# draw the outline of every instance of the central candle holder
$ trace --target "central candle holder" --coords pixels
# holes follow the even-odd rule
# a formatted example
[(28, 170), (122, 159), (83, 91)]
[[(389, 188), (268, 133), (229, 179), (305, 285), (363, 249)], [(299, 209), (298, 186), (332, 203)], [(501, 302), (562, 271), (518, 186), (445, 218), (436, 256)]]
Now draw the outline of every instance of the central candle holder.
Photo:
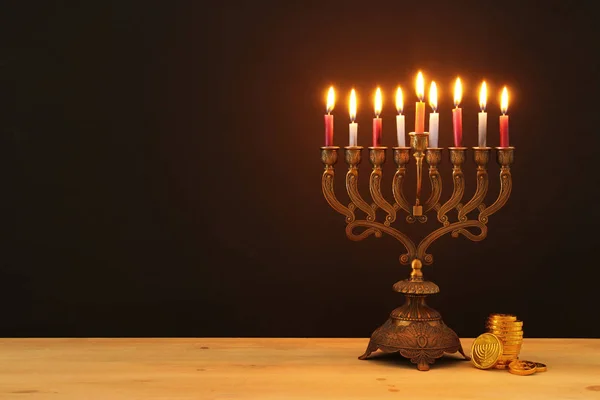
[[(421, 266), (433, 264), (433, 256), (426, 251), (434, 241), (449, 233), (455, 238), (462, 235), (473, 241), (481, 241), (486, 237), (488, 218), (504, 206), (510, 195), (512, 184), (510, 168), (514, 155), (514, 147), (495, 147), (497, 160), (500, 166), (500, 193), (494, 203), (487, 208), (483, 201), (488, 189), (487, 167), (492, 147), (473, 147), (473, 155), (477, 168), (477, 186), (475, 194), (465, 205), (461, 203), (465, 186), (462, 169), (467, 153), (467, 147), (452, 147), (448, 148), (453, 170), (453, 193), (446, 202), (440, 203), (442, 181), (438, 169), (442, 152), (442, 148), (428, 148), (428, 133), (410, 132), (410, 147), (393, 147), (393, 154), (397, 168), (392, 184), (394, 203), (389, 203), (381, 194), (382, 166), (385, 162), (387, 147), (369, 147), (369, 156), (372, 167), (369, 186), (373, 203), (369, 204), (361, 196), (358, 189), (358, 166), (361, 161), (363, 146), (350, 146), (345, 148), (345, 159), (348, 166), (346, 186), (350, 201), (347, 207), (337, 200), (334, 190), (334, 166), (337, 162), (339, 146), (321, 147), (321, 159), (325, 166), (322, 178), (322, 188), (324, 196), (333, 209), (346, 217), (346, 233), (349, 239), (359, 241), (371, 236), (380, 237), (385, 233), (393, 237), (403, 244), (406, 250), (399, 258), (401, 264), (411, 265), (412, 269), (409, 279), (402, 280), (393, 285), (393, 290), (403, 294), (406, 299), (404, 304), (392, 311), (387, 321), (373, 332), (365, 353), (358, 358), (364, 360), (372, 353), (378, 350), (389, 353), (396, 352), (409, 359), (422, 371), (427, 371), (435, 361), (446, 353), (459, 353), (468, 361), (457, 334), (442, 321), (441, 314), (426, 304), (426, 297), (439, 292), (439, 287), (434, 283), (424, 279)], [(407, 213), (406, 223), (426, 223), (428, 213), (434, 214), (441, 226), (426, 236), (416, 245), (412, 239), (391, 225), (402, 211)], [(403, 192), (403, 184), (412, 151), (416, 166), (416, 193), (414, 205), (410, 205)], [(423, 159), (427, 161), (431, 192), (427, 200), (422, 205), (421, 198)], [(383, 222), (376, 222), (378, 209), (386, 214)], [(457, 221), (451, 223), (447, 214), (454, 209)], [(477, 219), (469, 219), (468, 214), (477, 210)], [(357, 209), (364, 214), (364, 219), (357, 219), (356, 214)], [(471, 228), (479, 229), (474, 234)]]

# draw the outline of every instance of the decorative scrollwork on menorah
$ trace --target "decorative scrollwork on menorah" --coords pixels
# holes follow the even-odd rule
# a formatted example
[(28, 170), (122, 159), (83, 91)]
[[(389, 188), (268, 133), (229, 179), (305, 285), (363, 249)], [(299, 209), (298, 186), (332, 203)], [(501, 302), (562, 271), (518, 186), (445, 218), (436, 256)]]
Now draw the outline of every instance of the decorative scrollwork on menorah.
[[(393, 147), (393, 154), (397, 169), (392, 181), (393, 202), (388, 202), (381, 193), (383, 175), (382, 169), (386, 156), (387, 147), (369, 147), (369, 159), (372, 165), (369, 186), (372, 204), (365, 200), (358, 190), (358, 167), (361, 161), (363, 147), (357, 146), (345, 147), (345, 159), (348, 166), (346, 186), (350, 202), (346, 207), (337, 199), (334, 189), (334, 166), (337, 161), (339, 147), (329, 146), (321, 148), (321, 159), (325, 166), (322, 179), (323, 196), (336, 211), (345, 216), (347, 237), (358, 242), (372, 235), (379, 237), (386, 233), (398, 240), (407, 251), (399, 256), (400, 263), (412, 265), (411, 277), (395, 284), (393, 289), (406, 295), (406, 303), (392, 312), (388, 321), (373, 333), (366, 352), (359, 358), (364, 359), (378, 349), (387, 352), (398, 352), (416, 363), (419, 370), (428, 370), (431, 363), (445, 353), (459, 352), (465, 356), (456, 333), (444, 324), (439, 313), (425, 303), (425, 296), (439, 292), (437, 285), (422, 278), (421, 266), (433, 264), (433, 256), (426, 252), (431, 244), (446, 234), (456, 237), (461, 235), (473, 241), (480, 241), (486, 238), (489, 217), (503, 207), (509, 198), (512, 186), (512, 178), (510, 170), (514, 155), (514, 147), (496, 147), (495, 151), (500, 168), (500, 192), (494, 203), (488, 206), (483, 203), (489, 187), (487, 168), (492, 147), (473, 147), (473, 156), (477, 169), (475, 194), (466, 203), (462, 204), (465, 188), (465, 179), (462, 168), (468, 151), (466, 147), (450, 147), (448, 151), (452, 165), (453, 189), (449, 199), (441, 203), (442, 183), (438, 168), (442, 154), (442, 148), (428, 148), (428, 133), (410, 133), (411, 147)], [(393, 226), (402, 212), (406, 212), (406, 223), (427, 222), (427, 213), (434, 213), (441, 226), (427, 235), (417, 244), (409, 236)], [(415, 160), (416, 178), (416, 189), (414, 205), (410, 204), (405, 195), (403, 187), (411, 152)], [(431, 193), (425, 202), (421, 201), (423, 158), (428, 165)], [(382, 222), (377, 221), (377, 210), (386, 214)], [(452, 222), (450, 213), (456, 211), (456, 221)], [(468, 216), (478, 211), (477, 218)], [(357, 211), (361, 213), (361, 218), (357, 218)]]

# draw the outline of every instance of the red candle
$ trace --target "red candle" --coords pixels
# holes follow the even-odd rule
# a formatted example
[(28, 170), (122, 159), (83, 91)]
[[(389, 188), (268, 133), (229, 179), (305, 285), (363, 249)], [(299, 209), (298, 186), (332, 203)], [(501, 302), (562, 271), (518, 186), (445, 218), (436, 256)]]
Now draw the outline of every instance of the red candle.
[(324, 117), (325, 127), (325, 146), (333, 146), (333, 115), (330, 114), (333, 109), (334, 105), (334, 90), (332, 85), (329, 89), (327, 96), (327, 113)]
[(416, 104), (415, 123), (415, 133), (424, 133), (425, 109), (425, 103), (423, 102), (424, 94), (424, 79), (422, 74), (419, 70), (417, 77), (416, 86), (416, 90), (419, 100)]
[(454, 100), (455, 108), (452, 112), (453, 118), (454, 144), (455, 147), (462, 147), (462, 110), (459, 106), (462, 96), (462, 87), (461, 83), (460, 78), (457, 78), (454, 91)]
[(379, 116), (381, 112), (382, 108), (382, 97), (380, 88), (377, 88), (375, 96), (375, 104), (374, 108), (376, 117), (373, 120), (373, 140), (372, 147), (381, 147), (382, 125), (382, 120)]
[(508, 88), (504, 87), (502, 92), (501, 99), (501, 110), (503, 115), (500, 116), (500, 147), (509, 147), (509, 116), (506, 114), (508, 106), (508, 94), (507, 89)]

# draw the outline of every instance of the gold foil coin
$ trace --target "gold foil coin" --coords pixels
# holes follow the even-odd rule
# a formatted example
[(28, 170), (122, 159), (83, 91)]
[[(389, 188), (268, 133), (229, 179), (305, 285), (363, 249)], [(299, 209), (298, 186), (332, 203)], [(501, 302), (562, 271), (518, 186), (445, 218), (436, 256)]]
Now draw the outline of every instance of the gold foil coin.
[(519, 321), (517, 320), (513, 321), (503, 320), (488, 320), (487, 323), (489, 325), (502, 325), (519, 326), (523, 326), (523, 321)]
[(496, 331), (492, 331), (488, 333), (492, 333), (500, 337), (501, 337), (501, 339), (509, 341), (512, 340), (521, 340), (523, 339), (523, 335), (503, 334)]
[(509, 321), (505, 322), (493, 321), (489, 321), (485, 324), (488, 326), (508, 327), (514, 328), (515, 327), (523, 327), (523, 322), (521, 321)]
[(495, 335), (488, 333), (484, 333), (475, 339), (472, 345), (471, 352), (471, 359), (474, 366), (480, 369), (487, 369), (491, 368), (496, 364), (503, 353), (503, 345), (500, 339)]
[(530, 375), (534, 374), (537, 369), (536, 362), (516, 360), (510, 363), (508, 367), (510, 373), (523, 376)]
[(496, 325), (489, 325), (485, 327), (490, 331), (496, 331), (502, 333), (506, 333), (517, 332), (515, 333), (523, 332), (523, 327), (519, 326), (512, 326), (502, 325), (504, 326)]
[(537, 362), (535, 362), (536, 366), (536, 372), (545, 372), (547, 371), (547, 367), (546, 364), (541, 363)]
[(508, 314), (504, 314), (492, 313), (494, 314), (490, 314), (488, 318), (490, 320), (503, 320), (516, 321), (517, 319), (518, 318), (514, 315)]
[(521, 348), (522, 344), (522, 342), (517, 343), (513, 342), (509, 342), (511, 343), (505, 341), (500, 338), (500, 339), (503, 343), (504, 349), (506, 350), (510, 349)]

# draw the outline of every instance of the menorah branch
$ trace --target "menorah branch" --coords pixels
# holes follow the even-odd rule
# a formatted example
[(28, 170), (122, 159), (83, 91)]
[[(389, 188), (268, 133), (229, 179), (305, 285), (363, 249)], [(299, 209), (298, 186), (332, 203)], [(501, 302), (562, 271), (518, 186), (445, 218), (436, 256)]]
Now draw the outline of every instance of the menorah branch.
[[(473, 241), (481, 241), (487, 236), (487, 226), (482, 222), (475, 220), (468, 220), (470, 221), (452, 223), (439, 228), (428, 235), (419, 243), (416, 254), (416, 258), (421, 260), (424, 264), (429, 265), (433, 263), (433, 255), (426, 253), (429, 246), (438, 239), (448, 233), (452, 233), (453, 238), (461, 234)], [(475, 227), (480, 229), (480, 234), (473, 234), (465, 228)]]
[(346, 175), (346, 186), (349, 197), (352, 203), (361, 210), (367, 214), (367, 221), (374, 221), (376, 217), (375, 209), (365, 201), (363, 199), (358, 190), (358, 166), (361, 161), (361, 152), (364, 147), (358, 146), (349, 146), (345, 148), (345, 158), (348, 165), (348, 171)]
[(490, 147), (474, 147), (474, 159), (477, 166), (477, 185), (475, 193), (470, 201), (459, 209), (458, 216), (459, 221), (463, 222), (467, 220), (467, 214), (479, 206), (483, 202), (488, 190), (488, 175), (486, 167), (489, 160)]
[(441, 160), (441, 148), (428, 148), (426, 154), (426, 161), (429, 166), (429, 175), (431, 187), (431, 192), (429, 197), (425, 204), (425, 214), (429, 211), (439, 209), (439, 200), (441, 196), (442, 188), (442, 181), (437, 167)]
[(394, 160), (397, 166), (397, 170), (394, 176), (393, 181), (392, 190), (395, 201), (394, 208), (397, 209), (404, 209), (410, 216), (411, 212), (410, 205), (403, 193), (403, 184), (406, 172), (406, 166), (410, 160), (410, 147), (394, 147)]
[(440, 207), (437, 214), (437, 220), (445, 225), (449, 224), (448, 218), (446, 215), (449, 211), (455, 208), (459, 205), (464, 193), (464, 178), (462, 170), (462, 165), (465, 160), (466, 147), (449, 147), (451, 163), (453, 164), (453, 178), (454, 186), (452, 195), (449, 200)]
[(334, 165), (336, 164), (338, 156), (338, 151), (339, 147), (333, 146), (321, 147), (321, 158), (325, 168), (322, 177), (322, 189), (324, 197), (333, 209), (346, 217), (346, 223), (352, 222), (355, 218), (353, 211), (354, 207), (352, 203), (347, 208), (336, 199), (334, 188), (334, 176), (335, 178)]
[(389, 226), (396, 218), (396, 208), (386, 201), (381, 192), (382, 169), (381, 167), (385, 161), (385, 157), (386, 147), (369, 147), (370, 161), (373, 167), (370, 177), (370, 193), (375, 205), (383, 210), (387, 213), (384, 225)]
[[(361, 220), (357, 220), (350, 223), (346, 227), (346, 234), (351, 240), (358, 241), (362, 240), (371, 235), (378, 237), (381, 237), (383, 232), (393, 237), (403, 244), (407, 251), (407, 253), (401, 255), (399, 259), (401, 264), (407, 265), (415, 258), (416, 250), (415, 243), (405, 234), (395, 229), (380, 223)], [(354, 233), (354, 229), (359, 227), (368, 228), (360, 233)]]
[(500, 176), (500, 192), (495, 202), (490, 206), (481, 210), (478, 218), (482, 223), (487, 224), (489, 216), (493, 214), (503, 207), (510, 196), (512, 185), (512, 176), (510, 171), (510, 167), (514, 160), (514, 147), (497, 147), (497, 162), (501, 165)]

